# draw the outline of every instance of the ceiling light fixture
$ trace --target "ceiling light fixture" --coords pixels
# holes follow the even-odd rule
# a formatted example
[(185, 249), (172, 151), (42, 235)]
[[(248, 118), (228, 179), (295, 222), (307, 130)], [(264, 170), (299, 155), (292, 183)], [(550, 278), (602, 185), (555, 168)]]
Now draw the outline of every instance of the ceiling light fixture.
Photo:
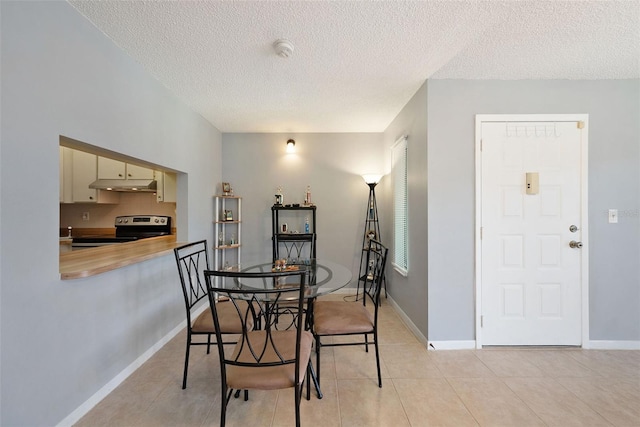
[(290, 57), (293, 52), (294, 48), (291, 42), (286, 39), (277, 39), (273, 44), (276, 53), (280, 56), (284, 58)]
[(287, 153), (291, 153), (295, 152), (295, 140), (291, 139), (288, 139), (286, 145), (286, 149)]

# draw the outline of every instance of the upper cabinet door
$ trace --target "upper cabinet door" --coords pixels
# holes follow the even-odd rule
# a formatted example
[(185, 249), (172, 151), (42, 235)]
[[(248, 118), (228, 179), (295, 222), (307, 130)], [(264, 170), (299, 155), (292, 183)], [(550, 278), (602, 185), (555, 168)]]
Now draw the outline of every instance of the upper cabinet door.
[(151, 169), (126, 163), (121, 161), (98, 156), (98, 179), (154, 179), (154, 171)]
[(97, 173), (97, 155), (86, 153), (81, 151), (73, 150), (73, 161), (72, 165), (73, 181), (73, 202), (97, 202), (97, 190), (89, 188), (89, 185), (96, 179)]
[(125, 179), (126, 177), (125, 162), (120, 161), (98, 156), (98, 179)]
[(143, 167), (130, 164), (126, 164), (126, 179), (154, 179), (154, 170)]

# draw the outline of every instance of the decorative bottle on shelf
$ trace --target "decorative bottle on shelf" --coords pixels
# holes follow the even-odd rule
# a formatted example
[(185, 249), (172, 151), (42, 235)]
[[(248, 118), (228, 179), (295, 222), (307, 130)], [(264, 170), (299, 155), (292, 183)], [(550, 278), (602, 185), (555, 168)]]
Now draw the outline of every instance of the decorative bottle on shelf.
[(309, 184), (306, 188), (304, 205), (310, 206), (311, 204), (311, 190)]
[(305, 217), (305, 221), (304, 228), (306, 234), (308, 234), (310, 231), (309, 217)]
[(277, 205), (281, 205), (283, 204), (283, 200), (282, 189), (281, 187), (278, 187), (275, 196), (275, 204)]
[(218, 236), (218, 247), (220, 247), (224, 246), (224, 233), (222, 232), (220, 232)]

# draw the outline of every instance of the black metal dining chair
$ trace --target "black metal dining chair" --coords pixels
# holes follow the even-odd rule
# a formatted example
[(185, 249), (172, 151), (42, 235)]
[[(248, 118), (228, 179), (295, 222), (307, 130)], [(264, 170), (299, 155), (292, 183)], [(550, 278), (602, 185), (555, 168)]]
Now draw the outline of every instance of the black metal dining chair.
[[(186, 312), (187, 326), (187, 337), (182, 388), (186, 389), (190, 350), (190, 346), (207, 346), (207, 354), (210, 354), (211, 339), (216, 333), (211, 311), (208, 307), (193, 319), (194, 314), (201, 305), (201, 301), (206, 301), (208, 293), (204, 277), (204, 271), (210, 269), (206, 240), (186, 244), (174, 249), (174, 252), (183, 293)], [(251, 319), (244, 325), (238, 320), (233, 305), (229, 301), (217, 303), (219, 316), (220, 334), (241, 334), (243, 326), (253, 328), (255, 319)], [(198, 336), (206, 336), (206, 342), (193, 339)], [(235, 343), (234, 339), (231, 343)]]
[[(205, 271), (205, 275), (211, 310), (216, 328), (216, 339), (220, 358), (221, 380), (221, 402), (220, 427), (225, 425), (227, 407), (234, 390), (271, 390), (289, 388), (295, 388), (294, 398), (296, 427), (300, 425), (300, 404), (305, 376), (307, 384), (307, 400), (310, 399), (309, 375), (310, 357), (313, 340), (312, 334), (304, 328), (303, 316), (297, 316), (295, 329), (277, 330), (278, 315), (277, 308), (281, 302), (295, 302), (297, 310), (301, 312), (305, 299), (305, 271), (250, 272), (224, 271)], [(241, 334), (234, 348), (225, 350), (220, 330), (221, 312), (215, 301), (215, 295), (229, 299), (242, 326)], [(261, 320), (261, 330), (255, 330), (251, 327), (253, 318), (259, 315)], [(299, 286), (282, 286), (281, 282), (289, 278), (295, 279)]]
[[(388, 249), (379, 242), (372, 239), (369, 243), (366, 258), (366, 264), (369, 268), (364, 277), (365, 286), (371, 293), (373, 302), (371, 311), (366, 305), (367, 298), (363, 296), (361, 302), (333, 301), (316, 300), (313, 304), (313, 310), (311, 323), (316, 345), (316, 366), (318, 383), (320, 380), (320, 356), (322, 347), (363, 345), (368, 353), (369, 336), (372, 336), (372, 342), (375, 347), (378, 381), (378, 386), (382, 387), (378, 341), (378, 315), (381, 286), (384, 278)], [(345, 342), (322, 343), (320, 338), (330, 336), (357, 336), (363, 335), (365, 339)]]

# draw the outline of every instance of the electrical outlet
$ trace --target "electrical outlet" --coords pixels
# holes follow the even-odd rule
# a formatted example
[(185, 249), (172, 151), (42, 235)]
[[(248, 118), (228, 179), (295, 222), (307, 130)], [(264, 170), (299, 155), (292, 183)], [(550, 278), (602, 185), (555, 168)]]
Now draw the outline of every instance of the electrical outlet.
[(616, 209), (609, 209), (608, 214), (608, 222), (611, 223), (618, 223), (618, 210)]
[(85, 221), (89, 221), (90, 217), (89, 212), (83, 212), (82, 215), (82, 220)]

